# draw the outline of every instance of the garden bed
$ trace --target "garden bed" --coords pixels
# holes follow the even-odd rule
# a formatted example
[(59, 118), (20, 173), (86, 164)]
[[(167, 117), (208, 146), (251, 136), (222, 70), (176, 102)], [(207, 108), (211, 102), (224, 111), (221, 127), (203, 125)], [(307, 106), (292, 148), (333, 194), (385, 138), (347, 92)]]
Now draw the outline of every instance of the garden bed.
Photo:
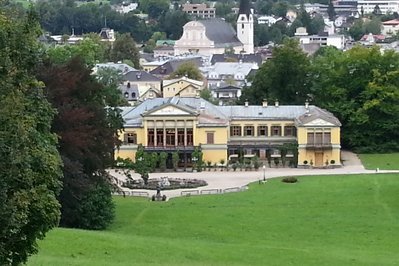
[(152, 178), (148, 180), (148, 184), (144, 184), (143, 180), (139, 179), (140, 180), (129, 180), (126, 182), (124, 182), (122, 186), (131, 189), (143, 189), (158, 190), (156, 189), (169, 190), (178, 189), (195, 188), (200, 187), (208, 185), (206, 181), (198, 179), (188, 179), (170, 178), (164, 179), (156, 178)]

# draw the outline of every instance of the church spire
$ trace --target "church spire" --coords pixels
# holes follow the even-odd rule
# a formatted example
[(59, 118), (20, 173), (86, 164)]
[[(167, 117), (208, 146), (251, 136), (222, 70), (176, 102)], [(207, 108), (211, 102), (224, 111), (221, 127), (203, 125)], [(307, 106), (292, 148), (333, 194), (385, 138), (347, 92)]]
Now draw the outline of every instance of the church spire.
[(250, 4), (250, 0), (240, 0), (239, 11), (238, 15), (239, 14), (243, 14), (247, 15), (247, 18), (251, 13)]

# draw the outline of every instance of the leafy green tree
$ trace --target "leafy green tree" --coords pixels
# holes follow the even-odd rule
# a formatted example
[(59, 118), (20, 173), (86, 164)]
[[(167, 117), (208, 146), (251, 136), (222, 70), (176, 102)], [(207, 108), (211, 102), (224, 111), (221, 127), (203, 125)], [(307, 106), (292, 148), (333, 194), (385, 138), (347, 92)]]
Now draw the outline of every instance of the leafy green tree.
[(145, 152), (144, 147), (140, 144), (135, 155), (135, 162), (134, 169), (136, 173), (140, 174), (140, 175), (144, 182), (144, 184), (148, 184), (149, 174), (151, 172), (154, 170), (154, 165), (151, 159), (151, 155), (147, 152)]
[(285, 17), (287, 13), (288, 7), (288, 3), (284, 1), (280, 1), (275, 3), (274, 2), (272, 9), (272, 14), (273, 14), (279, 17)]
[(176, 172), (177, 171), (179, 159), (179, 156), (178, 151), (176, 151), (172, 153), (172, 160), (173, 168)]
[(206, 88), (205, 88), (200, 91), (200, 96), (201, 98), (214, 104), (218, 104), (218, 103), (217, 99), (213, 98), (211, 90), (210, 90)]
[(94, 66), (98, 62), (104, 62), (105, 56), (108, 49), (105, 43), (100, 41), (98, 38), (93, 38), (89, 35), (87, 35), (87, 38), (85, 38), (76, 45), (67, 45), (50, 47), (47, 51), (47, 54), (55, 64), (63, 64), (77, 56), (83, 59), (85, 63), (89, 66)]
[(232, 13), (232, 8), (235, 6), (230, 2), (225, 3), (221, 2), (217, 2), (215, 5), (215, 10), (216, 16), (221, 17), (223, 17), (222, 18), (231, 13)]
[(263, 46), (267, 44), (271, 41), (271, 35), (269, 29), (269, 27), (265, 24), (261, 24), (255, 23), (254, 26), (254, 40), (255, 46)]
[(61, 159), (56, 148), (57, 138), (51, 131), (51, 124), (55, 111), (43, 95), (43, 84), (34, 77), (35, 66), (40, 60), (40, 48), (37, 41), (40, 31), (36, 15), (30, 10), (22, 16), (18, 17), (20, 11), (16, 11), (12, 8), (2, 8), (4, 3), (0, 2), (0, 126), (0, 190), (0, 265), (18, 265), (27, 261), (27, 257), (37, 252), (37, 239), (43, 239), (48, 231), (58, 225), (60, 214), (60, 206), (56, 198), (61, 188)]
[(399, 82), (399, 55), (391, 51), (381, 53), (377, 47), (370, 48), (357, 47), (345, 52), (335, 50), (327, 50), (320, 56), (316, 58), (312, 70), (313, 83), (312, 92), (316, 104), (334, 113), (340, 120), (342, 124), (342, 143), (344, 147), (366, 152), (389, 151), (399, 151), (399, 127), (397, 122), (399, 118)]
[(139, 51), (133, 38), (127, 33), (123, 34), (117, 34), (116, 37), (112, 50), (111, 49), (110, 59), (115, 62), (122, 61), (126, 59), (131, 60), (134, 64), (135, 69), (140, 67), (139, 62)]
[(161, 152), (159, 155), (159, 164), (160, 170), (164, 172), (166, 169), (166, 164), (167, 156), (168, 156), (166, 152)]
[(281, 104), (303, 104), (308, 97), (309, 91), (309, 83), (308, 78), (309, 74), (310, 62), (307, 56), (302, 50), (296, 40), (292, 39), (285, 39), (284, 44), (273, 49), (273, 58), (265, 62), (256, 73), (250, 88), (244, 89), (241, 98), (241, 102), (247, 100), (254, 104), (260, 104), (263, 99), (269, 99), (273, 100), (278, 99)]
[(187, 77), (191, 79), (197, 80), (201, 80), (204, 78), (203, 77), (197, 66), (194, 63), (190, 62), (187, 62), (183, 63), (177, 68), (175, 72), (173, 72), (170, 76), (171, 79), (176, 78), (183, 77)]
[(159, 18), (160, 15), (167, 12), (169, 8), (170, 2), (169, 0), (139, 0), (139, 7), (143, 12), (148, 14), (150, 18), (155, 19)]
[(259, 14), (266, 15), (271, 15), (272, 13), (273, 1), (269, 1), (259, 0), (256, 3), (256, 9)]
[(123, 96), (121, 92), (118, 88), (122, 81), (122, 77), (121, 72), (110, 68), (99, 68), (96, 74), (97, 80), (103, 85), (104, 91), (104, 99), (107, 105), (115, 107), (120, 106), (128, 106), (129, 104), (125, 97)]
[(160, 19), (159, 26), (159, 27), (161, 31), (166, 33), (167, 37), (168, 38), (176, 40), (180, 38), (182, 36), (183, 32), (183, 27), (186, 23), (190, 21), (188, 14), (180, 10), (170, 10), (162, 15)]

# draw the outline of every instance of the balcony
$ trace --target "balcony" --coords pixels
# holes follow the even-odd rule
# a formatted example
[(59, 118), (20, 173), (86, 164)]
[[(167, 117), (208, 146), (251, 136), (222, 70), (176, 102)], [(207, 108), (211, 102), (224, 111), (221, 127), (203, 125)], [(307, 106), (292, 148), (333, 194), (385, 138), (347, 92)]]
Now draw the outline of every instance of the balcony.
[(332, 149), (332, 143), (330, 142), (309, 142), (306, 144), (306, 148), (309, 149)]
[(168, 145), (164, 146), (162, 145), (154, 146), (150, 146), (150, 145), (143, 148), (147, 151), (177, 151), (175, 150), (184, 151), (193, 151), (195, 147), (191, 144), (191, 145), (188, 144), (187, 146), (181, 145), (176, 146), (172, 145)]

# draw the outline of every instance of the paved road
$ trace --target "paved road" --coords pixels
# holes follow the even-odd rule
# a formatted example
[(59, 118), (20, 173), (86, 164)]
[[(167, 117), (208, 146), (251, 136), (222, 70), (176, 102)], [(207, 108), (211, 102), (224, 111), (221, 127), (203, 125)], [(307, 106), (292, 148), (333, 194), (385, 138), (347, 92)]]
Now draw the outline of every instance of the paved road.
[[(241, 187), (253, 182), (263, 179), (263, 174), (267, 180), (274, 177), (289, 176), (314, 175), (352, 174), (367, 173), (376, 173), (376, 170), (365, 170), (359, 159), (355, 154), (348, 152), (343, 152), (342, 157), (344, 161), (344, 166), (340, 168), (330, 169), (308, 169), (286, 168), (266, 168), (264, 174), (262, 168), (257, 171), (215, 171), (205, 171), (197, 173), (187, 172), (155, 173), (150, 173), (150, 178), (157, 178), (166, 176), (170, 178), (180, 178), (201, 179), (206, 181), (208, 185), (197, 189), (223, 189), (235, 187)], [(166, 190), (161, 192), (169, 198), (181, 196), (181, 191), (187, 191), (191, 189), (180, 189), (176, 190)], [(120, 181), (124, 181), (125, 177), (119, 173), (117, 173), (113, 170), (109, 170), (110, 173)], [(132, 173), (132, 176), (135, 180), (140, 178), (139, 174)], [(155, 194), (155, 191), (151, 190), (139, 190), (142, 191), (147, 191), (151, 195)], [(381, 172), (399, 172), (399, 171), (378, 171)], [(128, 189), (123, 188), (124, 191), (132, 191)]]

